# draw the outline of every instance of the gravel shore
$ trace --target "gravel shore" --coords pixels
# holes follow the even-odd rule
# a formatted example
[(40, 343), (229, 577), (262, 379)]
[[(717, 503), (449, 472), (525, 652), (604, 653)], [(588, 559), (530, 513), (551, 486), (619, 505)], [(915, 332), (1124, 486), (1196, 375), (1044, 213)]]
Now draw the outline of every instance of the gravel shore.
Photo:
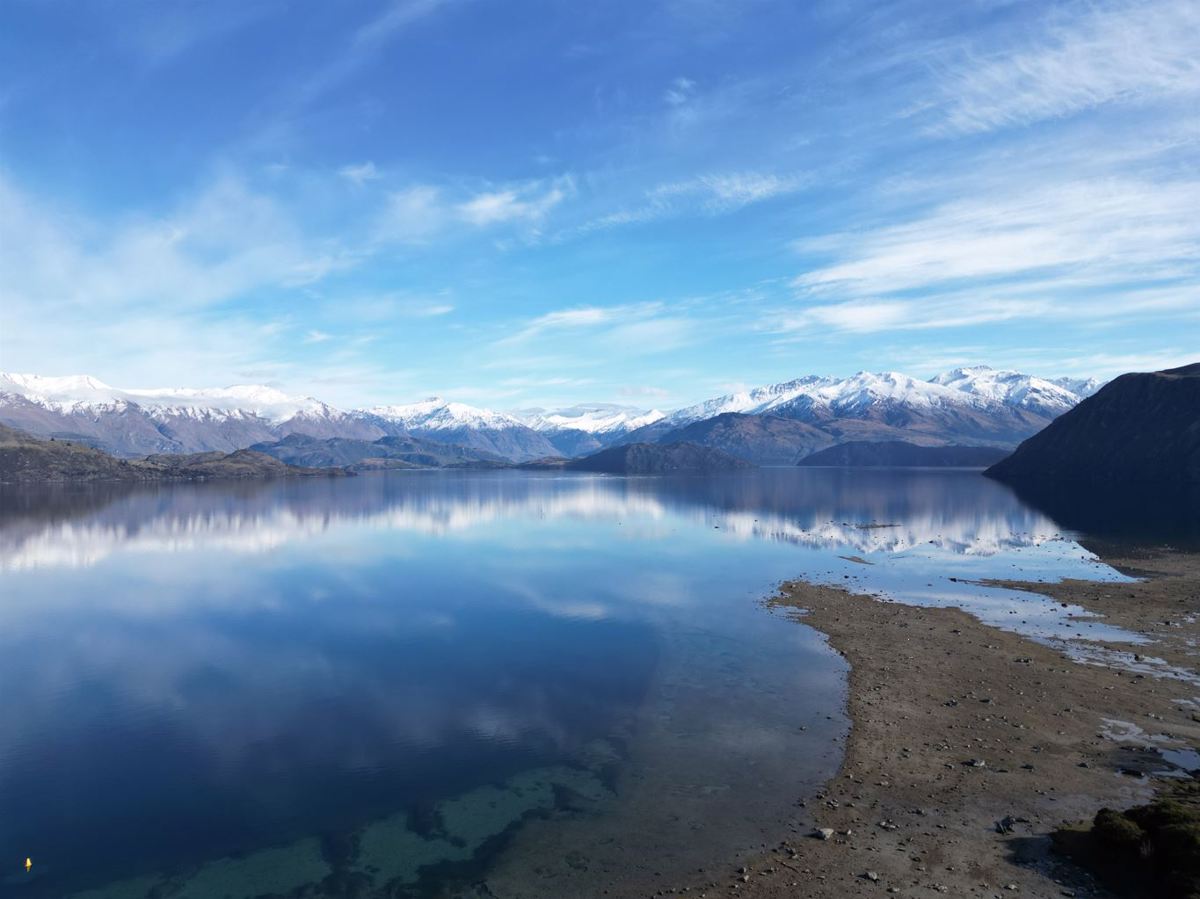
[(776, 846), (659, 894), (736, 895), (760, 897), (945, 896), (1108, 896), (1089, 876), (1051, 851), (1050, 834), (1060, 827), (1085, 823), (1103, 806), (1122, 808), (1149, 800), (1162, 776), (1187, 776), (1188, 757), (1159, 751), (1200, 747), (1200, 681), (1187, 677), (1197, 666), (1200, 555), (1163, 549), (1130, 554), (1092, 546), (1111, 565), (1143, 580), (1121, 584), (1075, 581), (1053, 584), (1005, 581), (1003, 586), (1029, 590), (1100, 613), (1110, 622), (1152, 638), (1154, 642), (1130, 651), (1130, 646), (1098, 647), (1120, 651), (1119, 664), (1087, 664), (1068, 658), (1061, 649), (982, 624), (962, 610), (913, 607), (804, 583), (786, 583), (772, 604), (796, 609), (798, 618), (822, 632), (851, 665), (848, 710), (853, 723), (840, 773), (818, 797), (798, 800), (797, 820)]

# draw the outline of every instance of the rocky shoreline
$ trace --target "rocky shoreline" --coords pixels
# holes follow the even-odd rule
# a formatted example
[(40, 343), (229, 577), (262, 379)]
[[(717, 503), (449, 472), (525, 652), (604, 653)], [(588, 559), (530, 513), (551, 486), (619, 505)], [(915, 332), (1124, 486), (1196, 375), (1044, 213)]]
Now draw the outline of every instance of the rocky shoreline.
[(797, 820), (776, 846), (658, 894), (735, 895), (759, 897), (938, 896), (1102, 897), (1112, 895), (1088, 873), (1051, 850), (1051, 835), (1060, 829), (1086, 826), (1101, 807), (1123, 808), (1145, 802), (1175, 778), (1188, 776), (1189, 748), (1200, 746), (1200, 682), (1186, 675), (1196, 669), (1200, 588), (1200, 554), (1163, 549), (1140, 552), (1097, 547), (1107, 563), (1142, 580), (1132, 583), (1006, 581), (998, 585), (1034, 591), (1102, 614), (1110, 621), (1154, 640), (1135, 655), (1128, 645), (1113, 646), (1130, 665), (1087, 664), (1065, 657), (1062, 649), (991, 627), (958, 609), (922, 608), (800, 582), (785, 584), (771, 603), (826, 634), (832, 647), (850, 661), (848, 710), (853, 723), (840, 773), (817, 797), (798, 800)]

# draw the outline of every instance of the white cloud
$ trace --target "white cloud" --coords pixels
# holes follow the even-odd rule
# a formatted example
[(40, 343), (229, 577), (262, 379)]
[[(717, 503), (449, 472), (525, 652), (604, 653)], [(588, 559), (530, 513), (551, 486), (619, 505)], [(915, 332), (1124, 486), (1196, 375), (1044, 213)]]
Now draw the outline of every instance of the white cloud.
[(451, 314), (456, 308), (450, 300), (450, 291), (439, 291), (429, 296), (392, 293), (331, 297), (327, 305), (328, 314), (347, 318), (353, 321), (379, 322), (402, 318), (434, 318)]
[(359, 164), (349, 164), (337, 170), (339, 175), (357, 186), (361, 186), (368, 182), (379, 178), (380, 174), (372, 160)]
[(476, 193), (464, 200), (446, 196), (446, 191), (435, 186), (418, 184), (388, 194), (383, 211), (377, 217), (373, 228), (375, 239), (379, 243), (426, 244), (436, 237), (461, 235), (467, 231), (505, 225), (530, 229), (542, 222), (551, 211), (573, 193), (574, 185), (571, 177), (566, 176), (550, 181), (535, 180), (518, 185)]
[(1078, 285), (1108, 286), (1157, 279), (1196, 278), (1200, 273), (1200, 217), (1193, 213), (1200, 205), (1200, 181), (1176, 180), (1142, 181), (1115, 177), (1108, 180), (1037, 185), (945, 203), (909, 222), (796, 243), (801, 252), (827, 252), (832, 249), (841, 258), (796, 277), (794, 286), (812, 295), (842, 295), (847, 299), (867, 299), (903, 291), (941, 289), (964, 282), (1017, 278), (1048, 280), (1070, 274)]
[(1162, 0), (1151, 2), (1092, 5), (1072, 4), (1047, 16), (1042, 34), (1027, 46), (1014, 46), (1009, 42), (985, 54), (967, 52), (942, 76), (942, 102), (935, 105), (946, 129), (958, 132), (984, 131), (1059, 117), (1116, 102), (1200, 97), (1200, 6), (1192, 0)]
[(357, 264), (363, 256), (338, 242), (301, 233), (287, 207), (232, 175), (222, 175), (165, 214), (102, 220), (59, 208), (24, 191), (0, 175), (0, 335), (6, 364), (36, 371), (92, 371), (121, 382), (172, 380), (208, 384), (235, 371), (268, 369), (287, 353), (288, 322), (261, 321), (263, 309), (244, 312), (230, 302), (317, 283), (331, 273)]
[(343, 247), (303, 236), (279, 203), (252, 190), (237, 177), (220, 177), (169, 215), (103, 225), (66, 212), (56, 211), (0, 178), (0, 268), (5, 273), (0, 288), (13, 301), (22, 300), (48, 310), (75, 304), (96, 309), (118, 309), (143, 304), (166, 305), (176, 309), (219, 302), (254, 289), (311, 283), (334, 270), (355, 264), (358, 257)]
[(602, 307), (590, 306), (551, 311), (528, 321), (514, 333), (503, 338), (499, 343), (506, 344), (523, 341), (547, 332), (587, 330), (645, 319), (656, 314), (663, 307), (656, 303), (643, 303)]
[(376, 239), (385, 243), (417, 244), (426, 242), (447, 224), (447, 214), (438, 188), (426, 185), (416, 185), (389, 194), (383, 211), (378, 217), (374, 228)]
[(517, 187), (479, 193), (456, 207), (459, 215), (468, 223), (480, 227), (484, 227), (503, 222), (520, 221), (536, 222), (544, 217), (573, 191), (573, 184), (568, 177), (547, 185), (535, 182)]
[(352, 77), (365, 65), (377, 56), (388, 43), (407, 29), (451, 4), (454, 0), (396, 0), (388, 4), (385, 10), (358, 28), (340, 54), (324, 64), (315, 66), (306, 80), (299, 84), (286, 107), (292, 111), (312, 102)]
[(357, 48), (374, 47), (380, 45), (401, 30), (449, 5), (450, 0), (393, 0), (385, 11), (359, 29), (354, 35), (353, 44)]
[(558, 373), (581, 364), (593, 364), (598, 359), (611, 361), (617, 358), (643, 356), (677, 349), (698, 340), (699, 322), (661, 303), (647, 302), (600, 307), (586, 306), (552, 311), (527, 321), (510, 334), (494, 342), (493, 347), (511, 353), (515, 344), (524, 348), (541, 339), (537, 346), (570, 347), (571, 353), (553, 362)]
[(303, 343), (308, 344), (322, 343), (331, 339), (332, 335), (326, 332), (315, 329), (310, 329), (303, 338)]
[(798, 313), (785, 314), (772, 323), (772, 327), (780, 331), (805, 332), (815, 326), (855, 333), (864, 333), (961, 327), (1051, 314), (1056, 307), (1048, 301), (997, 298), (983, 294), (978, 296), (940, 299), (870, 301), (853, 301), (810, 307)]
[(678, 316), (668, 316), (620, 324), (614, 327), (605, 337), (605, 341), (613, 350), (634, 354), (651, 354), (679, 348), (693, 342), (695, 338), (695, 324), (691, 319)]
[(1130, 372), (1156, 371), (1193, 364), (1200, 360), (1200, 352), (1195, 348), (1186, 351), (1176, 347), (1159, 351), (1127, 353), (1090, 353), (1083, 355), (1056, 355), (1051, 364), (1057, 366), (1056, 370), (1065, 374), (1074, 374), (1107, 378)]
[(694, 81), (685, 77), (676, 77), (664, 93), (664, 99), (667, 104), (674, 107), (680, 106), (688, 102), (694, 94), (696, 85)]
[(681, 196), (698, 196), (707, 210), (714, 212), (726, 212), (795, 192), (807, 185), (808, 179), (798, 175), (782, 175), (749, 171), (703, 175), (691, 180), (662, 185), (655, 190), (656, 194), (664, 197)]
[(665, 218), (697, 212), (712, 215), (734, 212), (747, 206), (797, 192), (807, 187), (811, 180), (807, 175), (748, 171), (710, 173), (683, 180), (656, 185), (645, 193), (645, 202), (641, 205), (615, 211), (585, 224), (579, 231), (586, 232), (654, 221)]

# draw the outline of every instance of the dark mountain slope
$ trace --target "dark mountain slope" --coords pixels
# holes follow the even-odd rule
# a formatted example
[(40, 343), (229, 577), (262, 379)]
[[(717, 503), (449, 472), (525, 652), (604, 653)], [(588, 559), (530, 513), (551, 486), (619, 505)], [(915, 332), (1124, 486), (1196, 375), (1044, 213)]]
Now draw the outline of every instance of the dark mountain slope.
[(1013, 454), (986, 471), (988, 475), (1012, 484), (1071, 484), (1126, 485), (1137, 483), (1200, 484), (1200, 362), (1185, 367), (1158, 372), (1129, 374), (1119, 377), (1021, 444)]
[(563, 464), (564, 469), (624, 474), (711, 473), (753, 468), (752, 464), (719, 450), (690, 443), (650, 444), (639, 443), (609, 448), (584, 458), (569, 460)]
[(0, 483), (48, 483), (68, 481), (135, 481), (225, 479), (254, 479), (339, 474), (343, 472), (298, 468), (257, 452), (242, 450), (227, 454), (216, 452), (187, 455), (154, 455), (142, 460), (118, 459), (100, 450), (71, 441), (40, 439), (0, 424)]
[[(825, 418), (815, 422), (771, 414), (723, 413), (712, 418), (673, 428), (660, 422), (631, 432), (622, 442), (662, 443), (689, 442), (711, 447), (760, 465), (792, 465), (816, 451), (841, 443), (854, 441), (874, 443), (889, 441), (903, 442), (915, 445), (945, 445), (951, 432), (941, 433), (934, 427), (908, 417), (911, 427), (869, 418)], [(990, 439), (984, 439), (978, 429), (956, 440), (956, 444), (974, 445), (978, 439), (989, 446), (996, 444), (1013, 445), (1020, 439), (1002, 427)], [(1045, 421), (1040, 420), (1026, 428), (1024, 435), (1031, 433)]]
[(291, 464), (318, 468), (351, 467), (360, 470), (391, 468), (484, 467), (505, 464), (506, 460), (492, 453), (405, 435), (386, 437), (373, 441), (334, 438), (324, 439), (294, 434), (280, 441), (256, 444), (252, 449)]
[(807, 423), (768, 415), (750, 415), (738, 413), (726, 413), (666, 432), (655, 442), (670, 443), (692, 443), (720, 450), (742, 459), (761, 465), (792, 465), (807, 454), (831, 444), (834, 440), (828, 433)]
[(603, 440), (595, 434), (579, 429), (565, 429), (557, 431), (545, 432), (544, 436), (552, 445), (557, 453), (567, 457), (574, 457), (596, 452), (605, 446), (608, 435), (602, 435), (606, 440)]
[(1009, 455), (1010, 450), (1002, 448), (951, 445), (945, 446), (921, 446), (902, 441), (885, 441), (879, 442), (853, 441), (818, 451), (797, 463), (802, 466), (860, 467), (865, 466), (906, 467), (985, 467), (995, 463)]

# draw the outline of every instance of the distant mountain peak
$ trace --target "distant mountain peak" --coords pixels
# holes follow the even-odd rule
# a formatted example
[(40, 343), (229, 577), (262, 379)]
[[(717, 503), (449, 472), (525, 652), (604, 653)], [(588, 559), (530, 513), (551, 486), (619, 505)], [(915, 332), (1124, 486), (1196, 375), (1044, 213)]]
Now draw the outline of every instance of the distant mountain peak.
[(656, 409), (646, 410), (635, 407), (609, 403), (586, 403), (551, 411), (540, 409), (527, 411), (520, 416), (533, 429), (544, 432), (575, 430), (591, 434), (623, 433), (652, 424), (664, 418), (664, 413)]
[(525, 426), (523, 422), (511, 415), (458, 402), (448, 402), (440, 397), (432, 397), (419, 402), (407, 404), (396, 404), (377, 406), (364, 410), (368, 414), (373, 415), (401, 424), (410, 429), (429, 429), (440, 430), (467, 427), (503, 428), (517, 426)]

